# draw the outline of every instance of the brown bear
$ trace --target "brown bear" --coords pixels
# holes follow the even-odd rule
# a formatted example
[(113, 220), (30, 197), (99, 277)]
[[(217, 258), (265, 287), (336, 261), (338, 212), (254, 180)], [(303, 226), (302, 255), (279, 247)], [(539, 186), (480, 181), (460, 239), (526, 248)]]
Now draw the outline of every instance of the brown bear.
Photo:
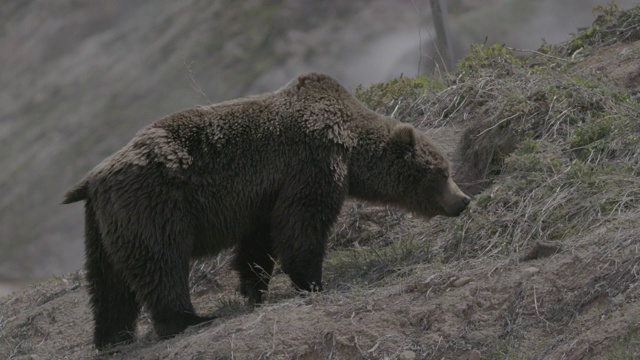
[(321, 290), (322, 266), (327, 239), (347, 196), (380, 203), (396, 205), (426, 217), (438, 215), (458, 216), (471, 201), (451, 180), (449, 164), (443, 155), (425, 135), (410, 125), (379, 115), (365, 107), (334, 79), (323, 74), (311, 73), (300, 76), (276, 92), (183, 111), (164, 118), (139, 131), (127, 145), (94, 168), (66, 194), (64, 204), (85, 200), (86, 269), (95, 324), (94, 343), (99, 348), (133, 339), (136, 320), (143, 304), (149, 311), (156, 331), (161, 337), (171, 336), (210, 318), (196, 315), (190, 299), (188, 283), (190, 259), (212, 255), (235, 246), (234, 269), (239, 273), (241, 294), (260, 304), (276, 259), (298, 289)]

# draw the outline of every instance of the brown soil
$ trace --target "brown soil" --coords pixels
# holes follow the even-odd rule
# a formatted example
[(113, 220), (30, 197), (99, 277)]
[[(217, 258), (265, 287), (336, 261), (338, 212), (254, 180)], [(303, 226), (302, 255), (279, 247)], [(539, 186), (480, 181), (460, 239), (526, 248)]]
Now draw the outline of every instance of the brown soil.
[(632, 93), (636, 94), (640, 94), (640, 62), (637, 61), (640, 56), (640, 41), (629, 43), (619, 43), (598, 49), (598, 51), (589, 55), (581, 62), (576, 66), (582, 75), (602, 77), (613, 82), (617, 86), (628, 90)]
[[(346, 284), (329, 281), (326, 292), (301, 296), (292, 291), (287, 278), (280, 273), (274, 276), (267, 304), (251, 311), (236, 292), (237, 278), (228, 268), (229, 254), (223, 254), (213, 261), (197, 264), (193, 281), (193, 299), (198, 312), (219, 314), (219, 318), (211, 323), (190, 329), (174, 339), (159, 341), (145, 316), (139, 322), (137, 342), (98, 354), (91, 344), (92, 322), (85, 283), (81, 273), (48, 280), (0, 299), (0, 357), (17, 359), (84, 358), (194, 359), (467, 359), (473, 351), (482, 353), (482, 358), (518, 358), (522, 352), (539, 359), (571, 359), (604, 358), (623, 350), (624, 358), (640, 357), (637, 332), (640, 315), (640, 289), (637, 279), (640, 260), (637, 254), (639, 211), (631, 215), (626, 225), (615, 227), (599, 226), (587, 236), (575, 238), (549, 250), (552, 245), (540, 244), (521, 259), (492, 253), (479, 253), (476, 258), (454, 262), (430, 261), (403, 268), (402, 275)], [(381, 238), (402, 242), (414, 237), (427, 236), (435, 238), (433, 248), (425, 250), (425, 257), (436, 257), (447, 245), (437, 241), (438, 232), (453, 225), (457, 220), (436, 218), (428, 222), (391, 209), (350, 203), (344, 207), (327, 259), (328, 268), (345, 248), (354, 248)], [(616, 45), (589, 56), (576, 66), (587, 72), (598, 72), (623, 87), (637, 90), (640, 42)], [(462, 129), (444, 128), (427, 130), (455, 161)]]

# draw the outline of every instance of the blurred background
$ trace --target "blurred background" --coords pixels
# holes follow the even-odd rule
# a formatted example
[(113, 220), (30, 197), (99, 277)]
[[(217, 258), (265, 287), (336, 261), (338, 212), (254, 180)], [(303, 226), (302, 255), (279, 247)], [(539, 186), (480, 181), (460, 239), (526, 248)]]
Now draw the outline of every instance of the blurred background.
[[(105, 157), (127, 143), (137, 130), (162, 116), (189, 107), (277, 89), (303, 71), (321, 71), (334, 76), (352, 90), (357, 86), (389, 80), (396, 77), (438, 73), (429, 0), (246, 0), (176, 1), (162, 0), (7, 0), (0, 2), (0, 252), (0, 285), (9, 286), (76, 270), (83, 265), (83, 213), (81, 204), (59, 205), (66, 190)], [(454, 57), (459, 60), (472, 43), (501, 43), (518, 48), (537, 49), (544, 38), (550, 44), (570, 39), (568, 34), (592, 23), (594, 6), (607, 4), (605, 0), (448, 0)], [(617, 0), (624, 9), (637, 1)]]

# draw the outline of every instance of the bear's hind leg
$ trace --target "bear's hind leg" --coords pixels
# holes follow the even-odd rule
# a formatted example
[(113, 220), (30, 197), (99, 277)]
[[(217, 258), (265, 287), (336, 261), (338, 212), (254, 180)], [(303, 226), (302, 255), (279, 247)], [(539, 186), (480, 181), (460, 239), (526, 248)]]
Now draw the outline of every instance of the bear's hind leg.
[(155, 261), (165, 264), (155, 268), (157, 283), (157, 288), (156, 292), (147, 298), (145, 303), (149, 309), (153, 323), (154, 328), (159, 337), (163, 339), (172, 337), (184, 331), (187, 327), (197, 325), (215, 319), (215, 317), (197, 315), (191, 302), (188, 279), (189, 277), (189, 262), (186, 256), (178, 256), (174, 253), (169, 257), (159, 258)]
[(255, 304), (259, 304), (263, 302), (263, 294), (267, 289), (274, 266), (274, 260), (272, 254), (272, 243), (270, 235), (270, 229), (267, 223), (257, 227), (243, 238), (237, 248), (233, 266), (240, 276), (240, 291), (243, 296), (248, 297), (250, 303)]
[[(200, 316), (196, 314), (191, 301), (188, 283), (189, 269), (189, 263), (187, 258), (178, 254), (172, 249), (165, 249), (171, 256), (162, 256), (158, 254), (148, 263), (153, 265), (148, 270), (147, 274), (154, 282), (153, 290), (143, 294), (144, 302), (150, 313), (156, 333), (162, 338), (168, 338), (183, 332), (187, 327), (199, 324), (214, 319), (210, 317)], [(139, 279), (145, 281), (149, 279)]]
[[(189, 326), (195, 325), (214, 319), (210, 317), (200, 316), (196, 314), (191, 301), (188, 281), (189, 271), (188, 248), (190, 231), (175, 222), (173, 223), (162, 223), (163, 227), (153, 223), (138, 224), (138, 230), (131, 234), (131, 238), (119, 238), (118, 243), (136, 243), (135, 251), (131, 251), (131, 247), (123, 246), (114, 246), (117, 252), (116, 256), (119, 260), (119, 267), (127, 270), (124, 275), (135, 290), (138, 299), (150, 313), (154, 328), (161, 338), (167, 338), (179, 334)], [(153, 229), (146, 232), (142, 229)]]
[(158, 311), (154, 310), (152, 313), (153, 324), (156, 332), (161, 339), (165, 339), (173, 337), (184, 331), (187, 327), (196, 325), (210, 321), (215, 319), (215, 317), (211, 317), (198, 315), (192, 310), (190, 312), (182, 310), (176, 310)]
[(90, 203), (87, 201), (85, 211), (85, 234), (86, 276), (95, 325), (94, 332), (94, 343), (97, 349), (101, 350), (108, 346), (133, 341), (135, 334), (135, 326), (140, 310), (140, 306), (131, 290), (119, 272), (115, 269), (102, 244), (102, 236)]

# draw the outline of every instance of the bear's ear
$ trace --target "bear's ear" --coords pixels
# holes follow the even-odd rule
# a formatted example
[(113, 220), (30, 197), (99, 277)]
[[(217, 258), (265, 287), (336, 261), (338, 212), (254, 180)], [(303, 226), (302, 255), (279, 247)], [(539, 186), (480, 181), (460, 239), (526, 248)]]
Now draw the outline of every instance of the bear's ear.
[(416, 138), (415, 130), (413, 126), (406, 124), (402, 123), (394, 127), (390, 138), (390, 142), (397, 145), (407, 148), (411, 148), (415, 146)]

